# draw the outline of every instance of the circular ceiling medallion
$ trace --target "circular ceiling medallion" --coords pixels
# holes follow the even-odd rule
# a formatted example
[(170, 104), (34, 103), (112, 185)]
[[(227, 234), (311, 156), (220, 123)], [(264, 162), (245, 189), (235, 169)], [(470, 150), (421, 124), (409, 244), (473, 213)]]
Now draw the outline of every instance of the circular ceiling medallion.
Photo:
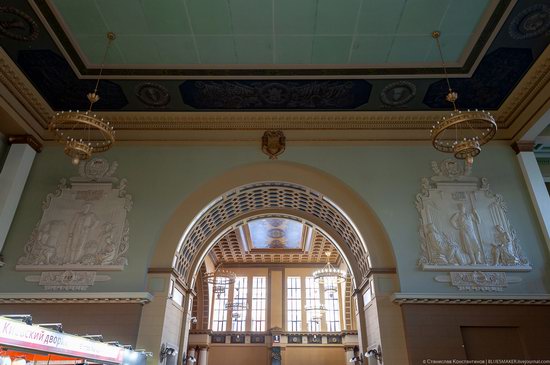
[(268, 104), (277, 105), (284, 104), (288, 102), (290, 98), (290, 92), (287, 86), (280, 83), (269, 83), (261, 88), (259, 93), (262, 100)]
[(273, 228), (275, 229), (269, 229), (267, 233), (269, 237), (276, 239), (277, 239), (281, 238), (285, 236), (285, 234), (284, 230), (277, 228)]
[(416, 93), (416, 87), (413, 83), (406, 81), (399, 81), (388, 84), (384, 88), (380, 94), (380, 99), (385, 105), (392, 106), (398, 106), (403, 105), (407, 103), (415, 97)]
[(0, 34), (12, 39), (22, 41), (33, 41), (37, 39), (39, 34), (37, 23), (33, 19), (32, 17), (17, 8), (5, 6), (0, 6)]
[(137, 86), (135, 94), (140, 101), (146, 105), (153, 107), (162, 107), (166, 106), (170, 102), (171, 98), (166, 88), (161, 85), (156, 83), (146, 82), (147, 83), (142, 83)]
[(550, 6), (543, 4), (536, 4), (525, 9), (517, 14), (509, 25), (509, 34), (514, 39), (529, 39), (545, 34), (550, 28)]

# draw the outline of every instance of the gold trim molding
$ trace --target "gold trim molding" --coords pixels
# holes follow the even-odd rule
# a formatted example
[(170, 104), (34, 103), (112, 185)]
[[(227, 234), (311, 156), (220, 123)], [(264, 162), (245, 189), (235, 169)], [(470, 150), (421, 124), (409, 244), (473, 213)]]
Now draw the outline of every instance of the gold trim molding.
[(395, 293), (392, 298), (393, 303), (400, 305), (409, 304), (435, 304), (454, 305), (458, 304), (477, 305), (550, 305), (550, 295), (521, 295), (483, 296), (467, 294), (459, 294), (455, 295), (443, 294), (426, 294), (404, 293)]
[[(336, 130), (349, 132), (332, 136), (331, 140), (430, 140), (428, 131), (436, 120), (445, 115), (446, 111), (392, 111), (280, 112), (247, 111), (243, 112), (104, 112), (103, 115), (111, 120), (119, 134), (119, 141), (137, 142), (175, 140), (172, 131), (193, 131), (193, 140), (213, 140), (211, 132), (228, 130), (255, 131), (270, 129), (279, 129), (287, 131), (331, 131)], [(516, 132), (532, 122), (532, 118), (549, 100), (550, 96), (540, 97), (541, 91), (550, 84), (550, 46), (548, 46), (518, 85), (498, 110), (494, 112), (499, 130), (495, 139), (511, 140)], [(47, 125), (54, 112), (4, 51), (0, 48), (0, 80), (18, 100), (34, 117), (43, 130), (39, 131), (42, 141), (51, 141), (52, 137), (47, 130)], [(310, 134), (308, 140), (326, 140), (331, 133)], [(364, 135), (357, 136), (357, 130), (376, 132), (368, 137)], [(176, 135), (177, 140), (189, 140), (188, 136)], [(26, 121), (30, 125), (31, 121)]]
[(0, 304), (101, 304), (146, 304), (150, 302), (153, 297), (150, 293), (143, 292), (137, 293), (4, 293), (0, 294)]

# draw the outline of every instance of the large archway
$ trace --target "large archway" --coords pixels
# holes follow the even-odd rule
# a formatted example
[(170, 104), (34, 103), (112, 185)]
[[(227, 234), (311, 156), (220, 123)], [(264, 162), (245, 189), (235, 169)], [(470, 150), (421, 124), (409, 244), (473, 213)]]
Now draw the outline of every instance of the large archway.
[[(362, 290), (367, 282), (370, 274), (381, 269), (395, 272), (395, 259), (389, 239), (381, 223), (372, 209), (358, 194), (337, 178), (324, 172), (302, 164), (276, 161), (269, 161), (242, 166), (228, 171), (212, 180), (185, 198), (176, 210), (162, 232), (150, 265), (151, 271), (158, 272), (171, 270), (191, 293), (205, 255), (227, 231), (250, 217), (267, 214), (284, 214), (291, 215), (312, 223), (331, 239), (346, 262), (353, 279), (359, 311), (357, 323), (363, 347), (367, 347), (365, 314), (363, 310)], [(189, 294), (185, 303), (179, 347), (185, 349), (190, 326), (189, 322), (192, 299)]]
[[(187, 197), (174, 212), (161, 234), (150, 264), (150, 268), (166, 268), (175, 266), (176, 271), (189, 283), (197, 269), (192, 263), (196, 265), (201, 253), (201, 247), (209, 243), (228, 226), (249, 215), (268, 210), (294, 211), (296, 215), (314, 222), (327, 231), (337, 233), (340, 242), (345, 242), (353, 254), (349, 256), (353, 267), (359, 270), (362, 276), (366, 275), (369, 269), (387, 269), (396, 267), (392, 246), (380, 221), (372, 209), (358, 194), (337, 178), (322, 171), (302, 164), (277, 161), (270, 161), (246, 165), (231, 170), (215, 178)], [(176, 252), (177, 259), (173, 260)], [(183, 248), (186, 252), (180, 253)]]

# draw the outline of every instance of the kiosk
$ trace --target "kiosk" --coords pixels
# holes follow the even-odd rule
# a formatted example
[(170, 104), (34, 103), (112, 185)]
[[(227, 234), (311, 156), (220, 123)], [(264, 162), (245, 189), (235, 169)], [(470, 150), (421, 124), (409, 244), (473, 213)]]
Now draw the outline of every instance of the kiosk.
[(146, 365), (146, 353), (137, 351), (127, 348), (60, 332), (36, 325), (32, 325), (19, 321), (0, 316), (0, 351), (1, 360), (0, 365), (24, 365), (29, 362), (35, 365), (88, 364), (133, 365)]

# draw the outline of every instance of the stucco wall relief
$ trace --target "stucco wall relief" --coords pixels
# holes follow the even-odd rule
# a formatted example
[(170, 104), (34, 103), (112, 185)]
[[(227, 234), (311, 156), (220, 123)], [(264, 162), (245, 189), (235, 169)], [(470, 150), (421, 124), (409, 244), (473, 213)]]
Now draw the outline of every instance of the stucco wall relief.
[(421, 191), (416, 198), (416, 206), (420, 216), (421, 254), (418, 265), (425, 271), (449, 271), (449, 276), (440, 275), (435, 278), (437, 282), (448, 282), (461, 290), (488, 291), (502, 291), (508, 284), (521, 282), (519, 277), (507, 277), (506, 272), (524, 272), (532, 269), (522, 250), (519, 239), (507, 216), (508, 209), (502, 196), (491, 191), (487, 179), (471, 176), (469, 167), (463, 167), (457, 160), (448, 159), (438, 163), (432, 161), (432, 169), (435, 175), (429, 178), (423, 178)]
[(79, 176), (61, 180), (55, 192), (48, 194), (42, 205), (43, 212), (41, 220), (37, 224), (24, 248), (24, 255), (19, 258), (16, 271), (43, 271), (39, 281), (36, 276), (27, 276), (26, 281), (38, 282), (48, 290), (84, 290), (96, 281), (110, 279), (105, 275), (97, 276), (96, 271), (121, 271), (127, 263), (126, 257), (129, 246), (129, 226), (127, 214), (132, 209), (132, 197), (126, 191), (127, 181), (113, 176), (118, 165), (101, 158), (95, 158), (79, 164)]

